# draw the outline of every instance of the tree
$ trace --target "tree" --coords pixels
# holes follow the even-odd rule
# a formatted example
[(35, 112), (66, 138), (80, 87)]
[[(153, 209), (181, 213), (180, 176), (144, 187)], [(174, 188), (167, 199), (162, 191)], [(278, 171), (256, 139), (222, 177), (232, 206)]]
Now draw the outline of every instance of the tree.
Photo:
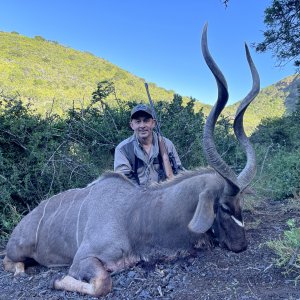
[(224, 0), (222, 1), (225, 7), (226, 8), (227, 8), (229, 0)]
[(264, 31), (264, 41), (254, 44), (257, 52), (265, 52), (270, 50), (278, 60), (281, 65), (294, 60), (294, 64), (297, 68), (298, 73), (300, 69), (300, 0), (273, 0), (272, 5), (265, 9), (265, 15), (264, 22), (268, 29)]

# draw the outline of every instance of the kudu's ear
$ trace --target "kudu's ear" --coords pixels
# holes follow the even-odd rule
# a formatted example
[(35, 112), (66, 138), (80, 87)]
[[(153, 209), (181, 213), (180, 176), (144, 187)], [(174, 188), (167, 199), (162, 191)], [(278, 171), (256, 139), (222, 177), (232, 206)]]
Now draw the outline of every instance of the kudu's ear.
[(207, 231), (213, 224), (215, 215), (214, 214), (214, 198), (206, 192), (202, 192), (199, 196), (199, 200), (195, 211), (192, 220), (189, 222), (188, 227), (192, 232), (199, 233), (203, 233)]

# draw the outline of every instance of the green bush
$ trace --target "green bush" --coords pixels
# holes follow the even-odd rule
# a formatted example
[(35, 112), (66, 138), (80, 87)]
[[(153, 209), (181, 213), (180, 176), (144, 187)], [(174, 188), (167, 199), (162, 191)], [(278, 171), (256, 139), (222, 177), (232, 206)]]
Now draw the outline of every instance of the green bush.
[(271, 241), (267, 243), (268, 247), (274, 250), (277, 255), (275, 262), (277, 266), (284, 269), (286, 274), (291, 274), (295, 279), (296, 284), (300, 277), (300, 228), (296, 226), (295, 219), (290, 219), (287, 223), (289, 228), (284, 233), (282, 239)]
[(252, 142), (256, 145), (259, 170), (256, 183), (256, 187), (260, 191), (262, 195), (267, 195), (278, 200), (286, 198), (299, 194), (300, 190), (300, 140), (299, 136), (300, 128), (300, 104), (296, 104), (296, 109), (291, 115), (287, 115), (281, 118), (271, 119), (264, 120), (258, 127), (251, 137)]
[(259, 167), (255, 185), (257, 191), (260, 195), (267, 196), (268, 198), (280, 200), (295, 196), (300, 193), (300, 149), (296, 149), (292, 152), (288, 152), (278, 147), (268, 149), (260, 147), (257, 147), (258, 165)]
[(16, 97), (7, 97), (1, 96), (0, 124), (0, 187), (1, 193), (0, 204), (0, 232), (2, 236), (8, 234), (23, 214), (34, 208), (42, 200), (54, 194), (66, 189), (85, 186), (101, 174), (105, 169), (111, 169), (113, 158), (111, 151), (117, 142), (111, 135), (111, 131), (106, 126), (104, 114), (108, 113), (92, 108), (86, 111), (80, 110), (68, 111), (67, 118), (63, 119), (57, 115), (50, 115), (44, 118), (37, 114), (31, 109), (30, 105), (25, 105)]

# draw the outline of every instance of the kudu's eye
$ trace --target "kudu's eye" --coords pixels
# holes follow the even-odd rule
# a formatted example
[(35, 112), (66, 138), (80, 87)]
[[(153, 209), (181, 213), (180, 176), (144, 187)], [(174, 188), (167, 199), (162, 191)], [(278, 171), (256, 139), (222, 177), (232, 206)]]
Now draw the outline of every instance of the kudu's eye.
[(221, 206), (221, 210), (226, 213), (231, 215), (232, 213), (232, 212), (229, 206), (225, 204), (222, 204)]
[(223, 204), (220, 206), (222, 211), (227, 214), (230, 215), (231, 218), (238, 226), (243, 227), (244, 227), (244, 223), (245, 222), (241, 221), (235, 217), (232, 211), (228, 205), (224, 204)]

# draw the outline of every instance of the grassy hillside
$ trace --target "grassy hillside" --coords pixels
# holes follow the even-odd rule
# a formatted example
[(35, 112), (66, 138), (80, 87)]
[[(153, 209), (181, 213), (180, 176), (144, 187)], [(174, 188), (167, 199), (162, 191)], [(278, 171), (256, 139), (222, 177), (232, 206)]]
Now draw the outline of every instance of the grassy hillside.
[[(111, 80), (114, 84), (117, 98), (124, 100), (131, 100), (148, 102), (144, 86), (144, 79), (134, 75), (101, 58), (97, 57), (90, 53), (79, 51), (60, 45), (56, 42), (48, 41), (41, 37), (30, 38), (14, 33), (0, 32), (0, 89), (6, 94), (13, 94), (18, 93), (24, 100), (29, 98), (38, 112), (44, 113), (50, 110), (53, 104), (52, 110), (61, 114), (68, 108), (74, 106), (85, 106), (90, 103), (92, 92), (96, 90), (97, 83), (104, 80)], [(248, 132), (252, 132), (255, 127), (259, 124), (262, 118), (270, 118), (282, 116), (286, 110), (291, 111), (297, 98), (297, 86), (300, 80), (293, 75), (262, 90), (255, 101), (246, 112), (245, 119)], [(152, 97), (155, 101), (171, 101), (176, 91), (168, 90), (158, 87), (153, 83), (149, 83)], [(226, 108), (224, 114), (233, 118), (239, 102)], [(211, 107), (196, 101), (196, 110), (203, 108), (206, 114)], [(113, 102), (116, 95), (112, 95), (109, 101)], [(184, 104), (189, 98), (184, 97)]]
[[(14, 33), (10, 33), (0, 32), (0, 88), (7, 93), (13, 93), (18, 92), (23, 98), (31, 98), (38, 111), (42, 113), (49, 110), (54, 99), (54, 111), (62, 112), (67, 108), (72, 106), (74, 101), (77, 106), (82, 105), (86, 105), (90, 102), (91, 94), (96, 88), (98, 81), (109, 80), (113, 81), (116, 89), (117, 97), (124, 100), (148, 101), (144, 86), (144, 79), (136, 76), (126, 71), (103, 59), (86, 52), (77, 51), (67, 47), (62, 46), (55, 42), (45, 40), (41, 37), (30, 38)], [(158, 88), (154, 83), (149, 83), (153, 99), (157, 100), (172, 101), (175, 91)], [(199, 103), (198, 108), (205, 106)]]
[[(247, 127), (247, 131), (251, 133), (255, 129), (262, 119), (268, 118), (272, 119), (274, 118), (283, 116), (285, 113), (289, 113), (294, 110), (296, 102), (299, 96), (297, 89), (300, 84), (300, 80), (297, 76), (293, 75), (283, 79), (276, 83), (265, 88), (261, 89), (260, 93), (246, 111), (244, 120)], [(236, 110), (241, 101), (227, 107), (224, 112), (224, 114), (233, 118)]]

